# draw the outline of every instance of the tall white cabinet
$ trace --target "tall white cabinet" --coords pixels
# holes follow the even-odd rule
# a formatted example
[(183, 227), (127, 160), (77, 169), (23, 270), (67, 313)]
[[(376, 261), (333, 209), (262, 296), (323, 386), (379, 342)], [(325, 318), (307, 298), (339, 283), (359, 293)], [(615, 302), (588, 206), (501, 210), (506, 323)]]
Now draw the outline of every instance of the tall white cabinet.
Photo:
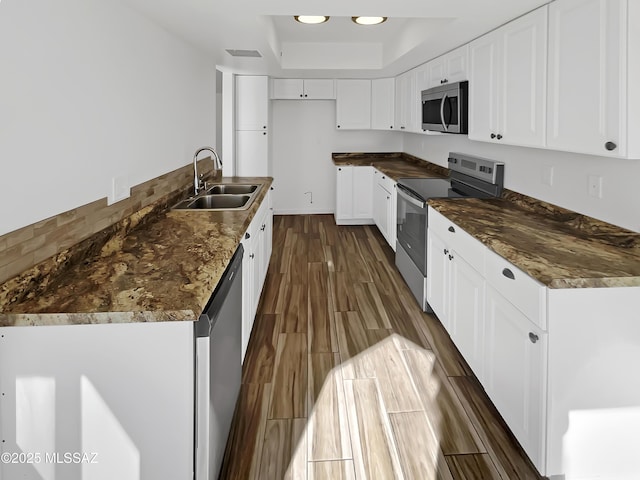
[(235, 121), (236, 161), (236, 167), (235, 171), (237, 176), (270, 176), (271, 169), (269, 158), (269, 80), (267, 76), (250, 76), (238, 75), (235, 80), (235, 109), (236, 117)]
[(508, 24), (470, 43), (469, 106), (469, 139), (480, 141), (538, 147), (545, 146), (546, 122), (546, 113), (547, 19), (547, 7), (543, 7)]

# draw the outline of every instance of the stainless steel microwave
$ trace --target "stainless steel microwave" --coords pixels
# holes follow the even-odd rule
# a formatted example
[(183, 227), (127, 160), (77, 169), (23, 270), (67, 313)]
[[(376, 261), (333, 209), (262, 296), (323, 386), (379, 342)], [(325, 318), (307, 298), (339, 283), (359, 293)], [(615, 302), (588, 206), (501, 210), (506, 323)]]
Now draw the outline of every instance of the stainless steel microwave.
[(463, 81), (439, 86), (426, 90), (422, 91), (422, 130), (426, 130), (449, 133), (464, 134), (468, 133), (468, 81)]

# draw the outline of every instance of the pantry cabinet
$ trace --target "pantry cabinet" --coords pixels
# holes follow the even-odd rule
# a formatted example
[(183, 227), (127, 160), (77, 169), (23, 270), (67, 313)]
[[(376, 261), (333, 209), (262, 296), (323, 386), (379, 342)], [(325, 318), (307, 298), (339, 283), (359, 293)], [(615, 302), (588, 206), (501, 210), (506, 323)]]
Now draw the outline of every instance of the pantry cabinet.
[(469, 139), (487, 142), (536, 147), (545, 147), (546, 113), (547, 17), (547, 7), (545, 6), (526, 15), (470, 43), (469, 104)]
[(640, 97), (635, 86), (640, 79), (640, 70), (637, 66), (637, 59), (640, 52), (640, 36), (630, 29), (640, 21), (640, 9), (636, 2), (624, 0), (562, 0), (549, 4), (549, 22), (550, 26), (549, 47), (548, 146), (555, 149), (607, 156), (640, 158), (640, 140), (636, 133), (640, 125)]
[(240, 176), (269, 176), (271, 170), (269, 156), (269, 101), (268, 90), (269, 82), (267, 76), (235, 76), (235, 110), (236, 118), (235, 141), (235, 175)]
[(336, 80), (336, 127), (341, 130), (350, 129), (371, 129), (371, 80)]

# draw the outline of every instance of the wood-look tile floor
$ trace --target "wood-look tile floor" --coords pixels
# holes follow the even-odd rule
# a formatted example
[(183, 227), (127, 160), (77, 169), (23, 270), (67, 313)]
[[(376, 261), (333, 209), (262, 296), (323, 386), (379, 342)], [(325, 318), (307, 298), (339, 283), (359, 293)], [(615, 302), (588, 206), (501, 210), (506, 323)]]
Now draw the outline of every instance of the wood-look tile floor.
[(437, 319), (422, 312), (395, 267), (393, 252), (374, 226), (337, 227), (331, 215), (274, 217), (273, 254), (243, 369), (243, 381), (220, 479), (257, 480), (306, 479), (310, 480), (463, 479), (490, 479), (513, 480), (540, 478), (524, 455)]

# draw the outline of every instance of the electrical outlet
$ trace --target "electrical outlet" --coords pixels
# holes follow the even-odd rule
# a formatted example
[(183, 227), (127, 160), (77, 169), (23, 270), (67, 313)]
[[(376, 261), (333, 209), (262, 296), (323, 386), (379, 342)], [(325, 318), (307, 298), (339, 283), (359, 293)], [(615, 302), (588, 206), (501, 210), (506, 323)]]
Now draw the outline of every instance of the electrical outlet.
[(542, 171), (542, 182), (544, 185), (553, 186), (554, 174), (554, 167), (549, 165), (544, 165)]
[(593, 197), (601, 199), (602, 198), (603, 180), (601, 176), (595, 175), (588, 175), (588, 194)]
[(128, 180), (126, 176), (117, 176), (112, 178), (111, 187), (111, 191), (108, 197), (108, 205), (110, 205), (124, 199), (130, 197), (130, 188), (128, 184)]

